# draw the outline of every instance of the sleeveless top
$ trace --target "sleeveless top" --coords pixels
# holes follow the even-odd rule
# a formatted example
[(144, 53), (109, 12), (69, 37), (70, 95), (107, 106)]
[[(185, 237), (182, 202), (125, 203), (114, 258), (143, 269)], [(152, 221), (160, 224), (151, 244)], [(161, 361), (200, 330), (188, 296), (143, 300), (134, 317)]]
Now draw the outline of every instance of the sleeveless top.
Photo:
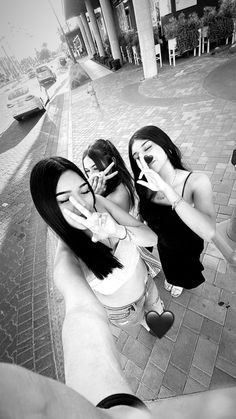
[(122, 263), (123, 267), (122, 269), (116, 268), (107, 277), (102, 280), (98, 279), (87, 267), (82, 261), (80, 261), (85, 277), (94, 291), (104, 295), (110, 295), (114, 293), (132, 278), (133, 280), (134, 276), (140, 275), (140, 262), (144, 267), (144, 272), (146, 272), (146, 275), (144, 275), (144, 283), (146, 282), (147, 276), (147, 272), (146, 267), (144, 263), (141, 259), (139, 251), (137, 247), (133, 242), (128, 239), (119, 241), (114, 253), (114, 256)]
[[(158, 236), (158, 249), (161, 262), (167, 281), (172, 284), (177, 286), (181, 286), (185, 288), (193, 288), (204, 282), (204, 278), (201, 272), (204, 268), (199, 259), (204, 247), (204, 241), (184, 223), (170, 205), (165, 205), (152, 202), (147, 200), (143, 203), (141, 199), (140, 208), (140, 213), (149, 226)], [(183, 198), (186, 183), (192, 172), (190, 172), (186, 178), (183, 187), (182, 196)]]

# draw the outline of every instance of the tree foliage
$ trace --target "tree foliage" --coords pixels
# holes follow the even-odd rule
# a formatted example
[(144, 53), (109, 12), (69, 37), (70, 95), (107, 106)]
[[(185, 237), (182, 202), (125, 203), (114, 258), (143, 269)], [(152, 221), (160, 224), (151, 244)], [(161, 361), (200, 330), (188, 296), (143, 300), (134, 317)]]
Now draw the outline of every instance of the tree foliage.
[(50, 58), (51, 54), (51, 53), (47, 47), (47, 43), (43, 43), (42, 45), (42, 49), (40, 50), (38, 55), (38, 59), (43, 62), (43, 61), (47, 61)]

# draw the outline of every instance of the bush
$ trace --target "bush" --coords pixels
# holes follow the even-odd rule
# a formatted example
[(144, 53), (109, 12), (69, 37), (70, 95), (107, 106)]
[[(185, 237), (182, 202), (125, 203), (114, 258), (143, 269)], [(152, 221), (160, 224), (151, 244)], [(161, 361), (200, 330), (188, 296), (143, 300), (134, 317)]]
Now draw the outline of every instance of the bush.
[(216, 19), (217, 13), (215, 7), (205, 7), (203, 10), (203, 15), (201, 19), (201, 26), (209, 26), (210, 23)]
[(210, 42), (214, 42), (218, 44), (222, 39), (225, 39), (231, 36), (233, 32), (234, 27), (234, 23), (232, 18), (223, 16), (223, 15), (218, 14), (220, 15), (216, 16), (214, 20), (209, 23), (209, 27), (208, 34), (210, 41)]
[(220, 3), (221, 3), (220, 6), (219, 13), (225, 16), (226, 17), (236, 17), (236, 0), (221, 0)]
[(197, 16), (198, 15), (194, 14), (190, 15), (190, 17), (186, 19), (183, 13), (182, 12), (179, 16), (178, 22), (177, 35), (177, 49), (179, 50), (180, 54), (182, 54), (186, 51), (191, 50), (197, 47), (198, 46), (199, 34), (198, 30), (200, 26), (200, 21)]
[(164, 35), (167, 40), (175, 38), (177, 36), (178, 22), (176, 18), (172, 17), (171, 16), (168, 23), (164, 25)]
[(116, 71), (121, 68), (120, 60), (118, 59), (116, 59), (112, 61), (111, 66), (112, 64), (112, 68), (115, 72)]

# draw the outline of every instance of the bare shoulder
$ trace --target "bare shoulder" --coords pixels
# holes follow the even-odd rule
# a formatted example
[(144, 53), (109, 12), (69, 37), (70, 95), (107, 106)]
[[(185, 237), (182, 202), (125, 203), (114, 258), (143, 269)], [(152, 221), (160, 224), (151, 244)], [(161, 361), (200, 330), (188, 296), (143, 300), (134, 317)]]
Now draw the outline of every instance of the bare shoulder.
[(129, 192), (125, 186), (122, 183), (117, 186), (117, 187), (107, 198), (113, 202), (119, 205), (122, 203), (129, 208), (130, 202), (130, 196)]
[(114, 204), (122, 209), (127, 212), (129, 211), (130, 203), (130, 196), (128, 191), (124, 185), (120, 184), (113, 192), (106, 197), (104, 197), (100, 195), (96, 195), (96, 206), (97, 210), (102, 212), (102, 211), (111, 209), (111, 205)]
[(211, 188), (211, 182), (209, 178), (205, 173), (199, 172), (192, 172), (190, 177), (189, 178), (189, 183), (191, 186), (193, 191), (194, 190), (200, 188)]

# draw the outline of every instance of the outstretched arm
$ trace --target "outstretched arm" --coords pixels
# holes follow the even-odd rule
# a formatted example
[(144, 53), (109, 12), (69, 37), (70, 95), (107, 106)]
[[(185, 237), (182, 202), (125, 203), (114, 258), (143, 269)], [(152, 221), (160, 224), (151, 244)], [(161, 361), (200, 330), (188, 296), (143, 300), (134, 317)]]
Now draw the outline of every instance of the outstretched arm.
[(121, 369), (119, 357), (109, 325), (106, 313), (103, 307), (88, 284), (83, 274), (78, 261), (72, 254), (69, 248), (61, 242), (60, 242), (57, 250), (54, 275), (55, 283), (65, 298), (66, 314), (63, 325), (62, 335), (63, 343), (66, 384), (93, 403), (96, 404), (104, 398), (114, 393), (120, 393), (124, 392), (132, 394)]
[(147, 411), (139, 410), (124, 406), (118, 406), (108, 410), (101, 409), (97, 408), (85, 398), (67, 386), (61, 383), (30, 371), (25, 368), (10, 364), (0, 363), (0, 419), (36, 419), (40, 418), (47, 419), (83, 419), (87, 418), (92, 419), (151, 419), (151, 415)]
[(155, 246), (157, 243), (157, 236), (149, 227), (133, 217), (125, 211), (120, 207), (111, 201), (105, 198), (100, 196), (96, 196), (96, 199), (98, 210), (99, 206), (104, 207), (106, 212), (108, 212), (119, 225), (126, 227), (129, 234), (129, 238), (137, 245), (146, 247), (147, 246)]

